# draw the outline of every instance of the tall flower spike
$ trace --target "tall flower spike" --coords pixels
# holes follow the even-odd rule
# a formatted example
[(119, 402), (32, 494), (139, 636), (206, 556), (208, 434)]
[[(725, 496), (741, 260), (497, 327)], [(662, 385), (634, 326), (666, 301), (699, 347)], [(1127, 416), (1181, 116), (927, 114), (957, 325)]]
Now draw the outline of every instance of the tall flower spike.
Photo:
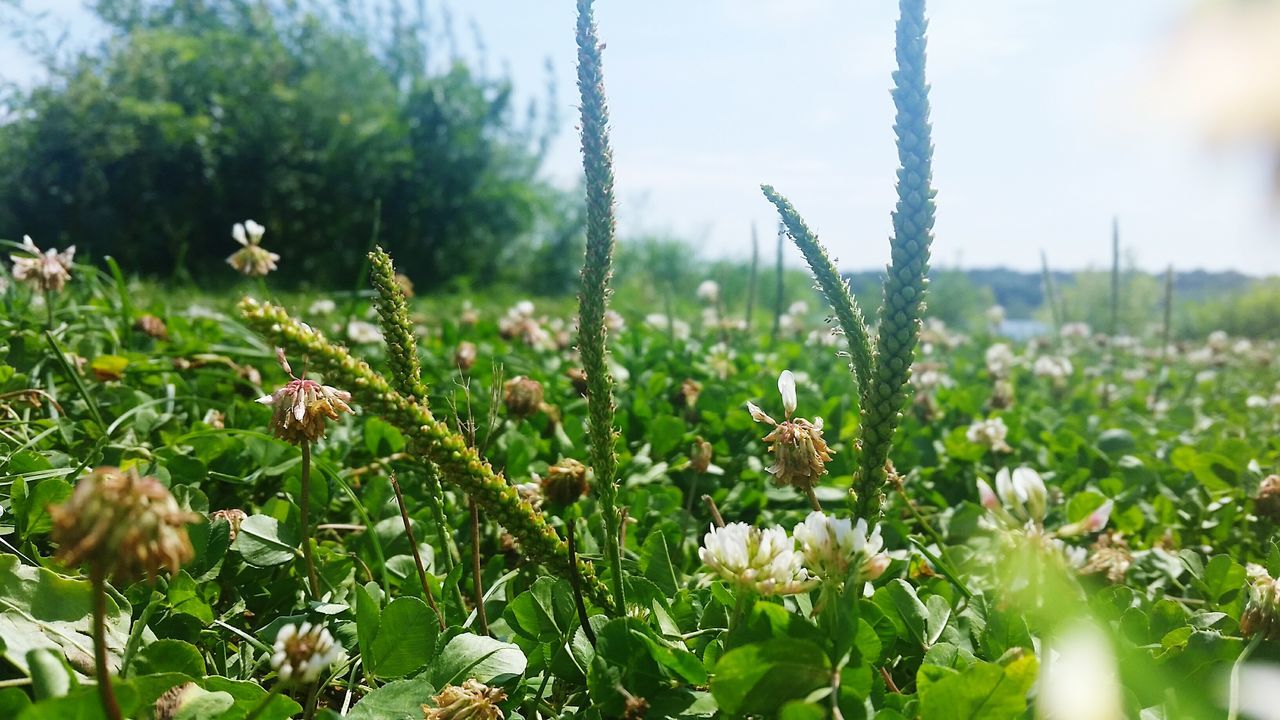
[[(402, 432), (409, 441), (416, 457), (438, 466), (442, 477), (473, 497), (488, 516), (503, 526), (519, 541), (522, 552), (532, 561), (544, 564), (554, 573), (566, 577), (570, 566), (568, 547), (542, 515), (520, 500), (519, 492), (494, 471), (461, 436), (435, 417), (427, 407), (397, 392), (383, 376), (352, 356), (346, 348), (330, 342), (315, 330), (293, 319), (280, 307), (246, 298), (240, 305), (240, 313), (247, 325), (263, 337), (306, 355), (321, 371), (351, 387), (367, 412), (375, 413)], [(591, 564), (579, 558), (577, 565), (585, 593), (599, 606), (609, 608), (610, 598), (597, 579)]]
[(615, 241), (615, 216), (614, 181), (608, 125), (608, 112), (604, 88), (600, 44), (593, 16), (592, 0), (577, 0), (578, 87), (581, 98), (581, 140), (586, 192), (586, 255), (581, 275), (582, 291), (580, 296), (579, 349), (587, 378), (588, 432), (591, 458), (605, 534), (603, 545), (608, 563), (615, 611), (625, 612), (621, 556), (618, 541), (620, 520), (617, 499), (613, 383), (608, 364), (607, 331), (605, 321)]
[(866, 423), (862, 427), (862, 454), (856, 486), (856, 516), (870, 518), (880, 515), (884, 487), (888, 479), (887, 463), (893, 438), (907, 395), (907, 385), (921, 324), (920, 318), (926, 285), (935, 213), (935, 190), (931, 187), (933, 150), (929, 114), (928, 86), (925, 79), (926, 25), (923, 0), (900, 0), (900, 16), (896, 29), (896, 54), (898, 66), (892, 95), (896, 109), (895, 129), (900, 164), (897, 186), (898, 200), (892, 215), (891, 263), (885, 275), (883, 304), (880, 310), (874, 373), (867, 391)]
[(377, 293), (375, 303), (381, 322), (382, 331), (388, 350), (388, 357), (397, 390), (426, 404), (427, 390), (421, 379), (421, 372), (416, 340), (409, 314), (406, 293), (399, 281), (391, 258), (380, 246), (368, 254), (370, 262), (370, 276)]
[(22, 246), (26, 254), (12, 254), (10, 258), (13, 264), (12, 271), (14, 279), (43, 292), (58, 291), (62, 290), (70, 279), (70, 274), (76, 249), (74, 245), (61, 252), (54, 249), (41, 252), (29, 235), (24, 235)]
[(295, 377), (281, 347), (276, 349), (277, 360), (291, 379), (288, 383), (271, 394), (259, 398), (257, 402), (274, 407), (270, 425), (273, 435), (294, 444), (300, 444), (305, 441), (312, 442), (324, 437), (327, 420), (337, 420), (341, 414), (353, 412), (347, 403), (352, 399), (350, 393), (308, 379)]

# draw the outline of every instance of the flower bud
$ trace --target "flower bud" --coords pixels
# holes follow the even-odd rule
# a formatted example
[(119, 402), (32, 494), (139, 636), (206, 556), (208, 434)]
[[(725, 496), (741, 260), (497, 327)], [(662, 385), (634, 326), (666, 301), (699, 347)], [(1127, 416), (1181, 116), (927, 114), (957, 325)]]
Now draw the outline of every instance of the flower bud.
[(693, 443), (690, 453), (690, 469), (697, 474), (703, 474), (707, 472), (711, 464), (713, 453), (713, 448), (711, 444), (699, 436)]
[(70, 274), (76, 249), (73, 245), (60, 253), (53, 249), (42, 251), (36, 246), (30, 236), (24, 236), (22, 245), (25, 255), (11, 255), (13, 277), (17, 281), (43, 292), (54, 292), (62, 290), (70, 279)]
[(175, 574), (194, 554), (185, 525), (199, 519), (198, 515), (182, 510), (164, 485), (154, 478), (140, 476), (135, 469), (121, 470), (114, 467), (100, 467), (82, 477), (67, 502), (48, 508), (53, 524), (52, 537), (59, 546), (55, 555), (62, 564), (70, 567), (88, 563), (97, 571), (117, 581), (127, 583), (142, 578), (152, 579), (163, 569)]
[(1265, 640), (1280, 640), (1280, 585), (1259, 565), (1251, 564), (1247, 566), (1248, 581), (1248, 597), (1239, 623), (1241, 634), (1245, 637), (1251, 637), (1260, 633)]

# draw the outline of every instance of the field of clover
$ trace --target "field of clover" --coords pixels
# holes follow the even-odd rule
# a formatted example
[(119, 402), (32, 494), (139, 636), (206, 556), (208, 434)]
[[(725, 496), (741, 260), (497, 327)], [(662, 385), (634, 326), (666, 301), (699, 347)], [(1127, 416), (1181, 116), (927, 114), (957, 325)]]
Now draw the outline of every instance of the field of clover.
[(380, 248), (369, 253), (370, 295), (336, 298), (272, 293), (268, 275), (288, 263), (287, 243), (251, 220), (235, 225), (227, 247), (247, 297), (168, 293), (131, 280), (113, 260), (76, 264), (75, 252), (10, 241), (0, 349), (0, 718), (389, 719), (608, 717), (956, 718), (1184, 718), (1248, 716), (1268, 700), (1266, 661), (1280, 656), (1280, 550), (1274, 540), (1280, 513), (1280, 374), (1274, 345), (1215, 334), (1196, 343), (1169, 343), (1167, 319), (1146, 337), (1125, 337), (1056, 317), (1053, 335), (1020, 343), (922, 321), (934, 213), (923, 0), (901, 0), (893, 88), (900, 167), (882, 309), (868, 324), (819, 242), (791, 203), (769, 185), (762, 188), (817, 281), (812, 301), (750, 326), (709, 280), (697, 291), (702, 315), (626, 317), (608, 308), (614, 233), (612, 168), (600, 51), (589, 0), (578, 0), (579, 88), (589, 236), (576, 315), (523, 301), (506, 308), (477, 298), (419, 298)]

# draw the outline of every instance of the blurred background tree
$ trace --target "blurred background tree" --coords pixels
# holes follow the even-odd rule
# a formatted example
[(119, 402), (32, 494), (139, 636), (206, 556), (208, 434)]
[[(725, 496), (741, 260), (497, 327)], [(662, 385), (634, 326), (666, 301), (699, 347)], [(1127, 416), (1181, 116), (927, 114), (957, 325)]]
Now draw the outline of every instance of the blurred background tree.
[[(565, 213), (566, 195), (538, 177), (543, 152), (557, 128), (553, 87), (545, 100), (519, 113), (507, 78), (485, 75), (483, 57), (469, 62), (459, 57), (447, 22), (439, 29), (420, 9), (410, 13), (397, 0), (376, 4), (295, 0), (99, 0), (92, 7), (110, 32), (104, 44), (64, 60), (47, 59), (48, 82), (27, 90), (8, 88), (0, 104), (0, 229), (10, 235), (31, 234), (47, 245), (77, 244), (89, 256), (113, 255), (132, 270), (154, 275), (209, 279), (234, 247), (228, 233), (232, 223), (251, 217), (269, 228), (264, 244), (283, 256), (280, 281), (347, 287), (370, 243), (376, 203), (380, 203), (380, 238), (406, 273), (426, 288), (442, 288), (456, 277), (483, 284), (508, 278), (512, 259), (546, 242), (548, 254), (572, 253), (578, 226)], [(574, 267), (550, 267), (546, 288), (573, 287)]]

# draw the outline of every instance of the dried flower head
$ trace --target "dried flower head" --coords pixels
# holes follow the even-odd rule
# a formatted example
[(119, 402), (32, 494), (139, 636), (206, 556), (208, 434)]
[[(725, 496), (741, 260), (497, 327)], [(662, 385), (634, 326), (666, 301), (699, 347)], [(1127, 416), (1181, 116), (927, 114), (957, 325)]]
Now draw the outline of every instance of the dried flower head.
[(135, 469), (122, 470), (115, 467), (100, 467), (80, 478), (70, 498), (64, 503), (48, 508), (53, 524), (52, 537), (59, 545), (56, 556), (62, 564), (73, 567), (88, 562), (96, 571), (121, 582), (131, 582), (143, 578), (152, 579), (163, 569), (175, 574), (182, 565), (194, 556), (186, 525), (199, 519), (198, 515), (182, 510), (166, 487), (154, 478), (141, 476)]
[(414, 297), (414, 284), (408, 276), (402, 273), (396, 273), (394, 276), (394, 280), (403, 292), (406, 299)]
[(490, 687), (474, 679), (467, 679), (460, 685), (448, 685), (439, 693), (431, 698), (435, 706), (422, 705), (425, 720), (498, 720), (504, 717), (503, 711), (497, 705), (506, 699), (506, 693), (499, 688)]
[(454, 358), (454, 364), (460, 371), (465, 372), (469, 371), (474, 365), (476, 361), (478, 353), (477, 345), (469, 341), (461, 341), (455, 349)]
[(337, 420), (341, 413), (353, 412), (348, 404), (351, 398), (350, 393), (303, 378), (294, 376), (282, 349), (277, 348), (277, 360), (292, 380), (273, 393), (259, 398), (257, 402), (274, 407), (270, 426), (274, 436), (295, 444), (305, 441), (315, 441), (325, 436), (325, 420)]
[(698, 550), (701, 561), (727, 581), (743, 589), (766, 595), (794, 594), (811, 590), (817, 583), (817, 579), (810, 577), (803, 565), (803, 556), (795, 550), (794, 540), (780, 527), (761, 529), (737, 521), (720, 528), (712, 526), (704, 538), (704, 546)]
[(331, 665), (344, 657), (343, 649), (323, 626), (304, 622), (301, 626), (290, 624), (284, 626), (279, 630), (274, 643), (271, 664), (283, 684), (306, 684), (314, 681)]
[(260, 243), (265, 233), (265, 227), (252, 220), (248, 220), (243, 223), (236, 223), (232, 230), (232, 236), (242, 247), (227, 258), (227, 262), (237, 271), (248, 277), (264, 277), (276, 269), (280, 256), (261, 247)]
[(168, 340), (168, 333), (166, 325), (162, 319), (154, 315), (148, 314), (144, 314), (137, 319), (134, 324), (134, 328), (155, 339)]
[(1280, 585), (1261, 565), (1249, 564), (1247, 568), (1247, 586), (1248, 594), (1245, 607), (1239, 622), (1241, 634), (1246, 638), (1260, 633), (1266, 641), (1280, 639)]
[(571, 458), (561, 459), (558, 464), (549, 466), (546, 476), (541, 480), (541, 487), (543, 496), (552, 503), (558, 505), (570, 505), (582, 497), (588, 491), (588, 469), (583, 463)]
[(518, 376), (504, 383), (504, 391), (503, 400), (509, 414), (517, 418), (524, 418), (539, 412), (543, 404), (543, 389), (541, 384), (537, 381), (524, 376)]
[(697, 474), (702, 474), (707, 473), (710, 468), (713, 457), (713, 445), (701, 437), (697, 437), (694, 441), (690, 451), (690, 469)]
[(859, 518), (855, 526), (849, 519), (830, 517), (819, 511), (813, 511), (793, 531), (796, 541), (800, 544), (806, 567), (815, 575), (825, 581), (839, 583), (845, 581), (853, 571), (857, 581), (873, 580), (880, 576), (888, 565), (888, 556), (883, 553), (883, 543), (878, 525), (868, 536), (866, 519)]
[(678, 406), (688, 409), (692, 409), (696, 407), (697, 402), (702, 390), (702, 384), (691, 378), (686, 378), (681, 384), (678, 394), (675, 399)]
[(211, 521), (220, 519), (226, 521), (229, 525), (229, 538), (232, 542), (236, 539), (242, 523), (248, 516), (243, 510), (236, 508), (215, 511), (210, 516)]
[(1100, 536), (1090, 549), (1088, 560), (1080, 572), (1084, 574), (1101, 574), (1112, 584), (1122, 583), (1132, 563), (1132, 555), (1127, 544), (1119, 534), (1114, 532), (1109, 532)]
[(777, 484), (791, 486), (803, 491), (810, 491), (826, 471), (826, 463), (831, 461), (833, 452), (827, 445), (822, 436), (823, 423), (820, 417), (811, 422), (803, 418), (792, 417), (797, 403), (794, 375), (788, 370), (781, 373), (777, 384), (783, 400), (785, 419), (780, 424), (749, 401), (747, 407), (753, 419), (774, 426), (773, 430), (762, 439), (771, 445), (768, 449), (776, 458), (769, 470)]
[(1280, 475), (1274, 474), (1268, 476), (1260, 483), (1257, 495), (1255, 497), (1255, 510), (1258, 515), (1266, 517), (1274, 521), (1280, 521)]
[(10, 257), (13, 264), (12, 271), (15, 280), (42, 292), (61, 291), (70, 279), (70, 274), (76, 249), (74, 245), (61, 252), (54, 249), (42, 251), (35, 245), (31, 237), (24, 235), (22, 244), (25, 254), (12, 254)]

